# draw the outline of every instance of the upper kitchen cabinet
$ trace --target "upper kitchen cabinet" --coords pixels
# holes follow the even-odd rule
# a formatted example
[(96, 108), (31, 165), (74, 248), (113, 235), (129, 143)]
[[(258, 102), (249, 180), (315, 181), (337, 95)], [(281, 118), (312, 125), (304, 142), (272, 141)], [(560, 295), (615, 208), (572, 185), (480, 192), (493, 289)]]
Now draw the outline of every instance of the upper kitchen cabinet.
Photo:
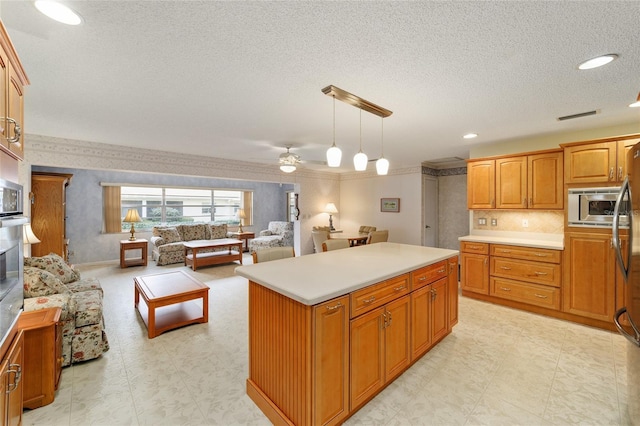
[(545, 210), (558, 209), (563, 209), (563, 154), (561, 150), (553, 150), (509, 157), (499, 157), (494, 160), (486, 160), (472, 161), (468, 163), (468, 209), (541, 209)]
[(631, 135), (623, 137), (604, 139), (597, 141), (584, 142), (560, 145), (564, 148), (565, 168), (565, 180), (566, 184), (589, 183), (621, 183), (626, 175), (626, 154), (632, 146), (640, 141), (639, 135)]
[(475, 161), (467, 163), (467, 187), (468, 209), (489, 209), (495, 207), (495, 160), (485, 160), (483, 161)]
[(28, 79), (3, 24), (0, 21), (0, 145), (0, 149), (15, 158), (23, 160), (24, 148), (24, 87), (30, 83)]

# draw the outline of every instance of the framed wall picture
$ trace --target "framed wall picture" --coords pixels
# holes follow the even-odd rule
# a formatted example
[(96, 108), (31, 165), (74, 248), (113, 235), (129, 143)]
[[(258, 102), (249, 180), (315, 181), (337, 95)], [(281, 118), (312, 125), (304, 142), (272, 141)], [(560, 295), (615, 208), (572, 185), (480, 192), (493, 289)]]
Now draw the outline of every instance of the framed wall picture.
[(400, 199), (398, 198), (381, 198), (381, 202), (380, 206), (381, 212), (399, 212), (400, 206)]

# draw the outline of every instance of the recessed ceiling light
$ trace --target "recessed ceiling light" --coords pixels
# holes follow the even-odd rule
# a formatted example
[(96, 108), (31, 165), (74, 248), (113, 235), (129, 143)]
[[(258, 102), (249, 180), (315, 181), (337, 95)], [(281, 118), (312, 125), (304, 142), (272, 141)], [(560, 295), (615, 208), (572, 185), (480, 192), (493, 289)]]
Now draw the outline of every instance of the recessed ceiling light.
[(463, 136), (464, 139), (472, 139), (477, 137), (478, 135), (474, 133), (468, 133)]
[(618, 54), (607, 54), (590, 59), (582, 63), (577, 68), (581, 70), (586, 70), (596, 68), (607, 64), (618, 58)]
[(81, 17), (78, 14), (68, 7), (60, 3), (49, 0), (36, 0), (34, 3), (37, 9), (46, 16), (59, 22), (69, 25), (79, 25), (82, 21)]

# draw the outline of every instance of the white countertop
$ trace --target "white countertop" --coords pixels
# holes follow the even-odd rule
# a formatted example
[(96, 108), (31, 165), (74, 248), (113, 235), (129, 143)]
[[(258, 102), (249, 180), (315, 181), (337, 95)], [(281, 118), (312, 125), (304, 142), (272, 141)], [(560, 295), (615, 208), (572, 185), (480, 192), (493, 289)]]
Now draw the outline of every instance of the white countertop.
[(551, 249), (560, 250), (564, 249), (564, 234), (545, 234), (506, 232), (494, 232), (490, 233), (486, 233), (475, 233), (470, 235), (459, 237), (459, 241), (478, 242), (511, 245), (515, 245)]
[(314, 305), (396, 276), (458, 255), (459, 251), (386, 242), (360, 246), (284, 259), (251, 265), (241, 266), (235, 269), (235, 273), (306, 305)]

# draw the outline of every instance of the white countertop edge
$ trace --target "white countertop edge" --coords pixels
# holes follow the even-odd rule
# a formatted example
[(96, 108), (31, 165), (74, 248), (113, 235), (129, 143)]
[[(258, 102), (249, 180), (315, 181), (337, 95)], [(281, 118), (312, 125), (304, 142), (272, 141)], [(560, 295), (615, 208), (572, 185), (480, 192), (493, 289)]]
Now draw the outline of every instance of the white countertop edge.
[(528, 238), (521, 235), (516, 236), (498, 235), (483, 235), (474, 234), (460, 237), (459, 236), (459, 241), (477, 242), (492, 243), (508, 245), (515, 245), (560, 250), (564, 250), (564, 236), (561, 234), (542, 234), (539, 236), (544, 236), (548, 238)]
[[(238, 266), (235, 270), (236, 275), (244, 277), (276, 292), (308, 306), (313, 306), (334, 298), (339, 297), (368, 286), (450, 258), (459, 254), (458, 250), (426, 248), (418, 246), (408, 246), (438, 252), (421, 261), (397, 262), (403, 264), (396, 267), (388, 262), (384, 266), (386, 270), (383, 274), (373, 268), (358, 270), (357, 266), (349, 264), (349, 254), (358, 254), (357, 250), (365, 251), (364, 246), (351, 248), (329, 252), (312, 254), (289, 259), (278, 260), (269, 262), (269, 271), (265, 267), (259, 268), (254, 267), (267, 264)], [(284, 272), (288, 267), (300, 264), (307, 266), (316, 259), (320, 262), (317, 270), (308, 267), (309, 274), (304, 278), (311, 289), (326, 287), (324, 291), (309, 292), (302, 286), (296, 285), (295, 280), (300, 278), (288, 277), (284, 274), (277, 278), (272, 273), (276, 269)], [(337, 264), (333, 267), (327, 267), (326, 260), (333, 262), (341, 262), (342, 266)], [(387, 245), (392, 248), (396, 246), (406, 246), (392, 243), (378, 243)], [(329, 286), (322, 284), (339, 282), (339, 285)], [(342, 276), (345, 269), (351, 271)], [(376, 266), (381, 266), (378, 261)]]

